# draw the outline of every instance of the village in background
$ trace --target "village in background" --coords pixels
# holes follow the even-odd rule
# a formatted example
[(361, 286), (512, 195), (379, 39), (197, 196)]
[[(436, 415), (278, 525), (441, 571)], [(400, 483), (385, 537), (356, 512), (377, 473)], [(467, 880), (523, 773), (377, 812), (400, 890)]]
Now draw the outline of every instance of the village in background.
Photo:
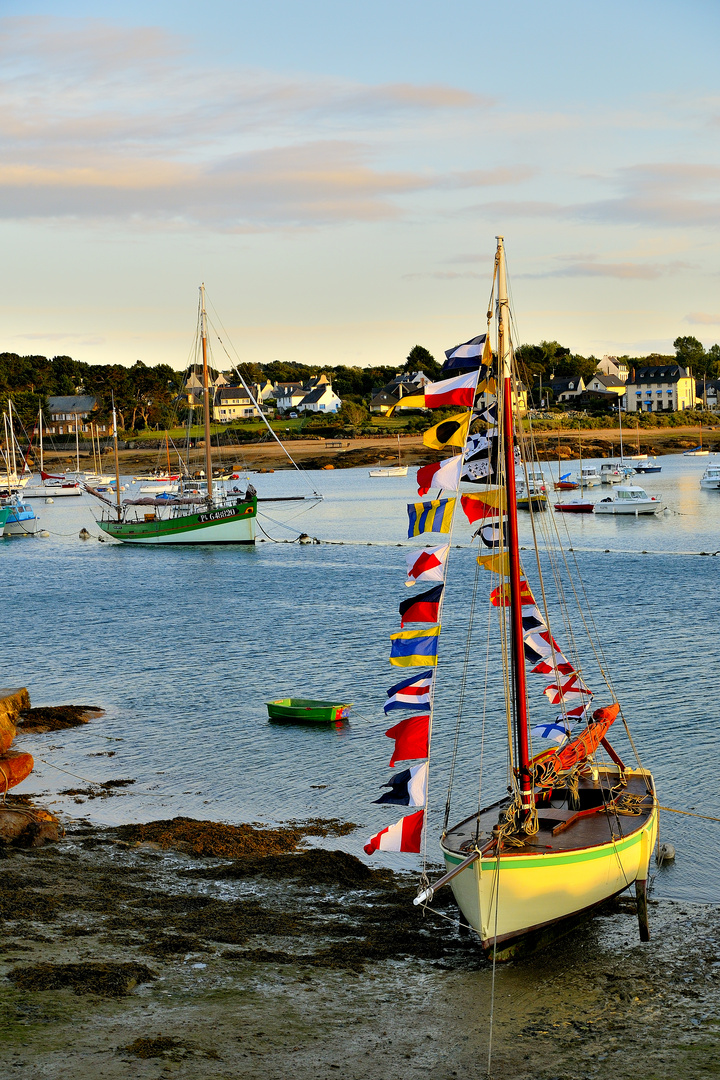
[[(242, 364), (230, 370), (210, 369), (212, 420), (220, 428), (245, 430), (248, 439), (260, 434), (265, 419), (296, 437), (336, 431), (368, 435), (399, 431), (415, 432), (425, 425), (421, 409), (403, 406), (403, 400), (440, 376), (441, 365), (424, 346), (415, 345), (399, 370), (389, 366), (361, 368), (342, 365), (322, 369), (278, 361), (267, 364)], [(522, 382), (518, 389), (520, 410), (540, 421), (567, 421), (581, 417), (611, 422), (621, 408), (646, 424), (692, 422), (687, 411), (717, 412), (720, 387), (720, 346), (716, 344), (706, 351), (695, 337), (677, 337), (674, 355), (652, 354), (644, 358), (606, 356), (582, 358), (554, 341), (522, 346), (516, 351)], [(167, 365), (89, 365), (65, 356), (51, 358), (0, 353), (0, 408), (12, 397), (16, 413), (25, 425), (32, 426), (42, 408), (49, 436), (75, 436), (76, 426), (81, 434), (111, 435), (113, 400), (122, 437), (145, 440), (164, 430), (190, 430), (198, 423), (203, 396), (202, 371), (196, 364), (179, 371)]]

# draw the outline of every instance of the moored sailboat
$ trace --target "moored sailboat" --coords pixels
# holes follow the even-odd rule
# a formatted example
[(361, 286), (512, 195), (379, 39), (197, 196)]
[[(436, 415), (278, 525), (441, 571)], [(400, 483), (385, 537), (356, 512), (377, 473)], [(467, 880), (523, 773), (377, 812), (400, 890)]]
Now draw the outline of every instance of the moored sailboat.
[[(199, 314), (203, 372), (203, 403), (205, 438), (205, 464), (206, 482), (203, 489), (194, 494), (158, 493), (158, 497), (147, 496), (122, 500), (118, 460), (116, 412), (113, 408), (113, 436), (115, 452), (115, 507), (101, 516), (98, 525), (109, 536), (124, 543), (153, 545), (176, 544), (254, 544), (257, 509), (257, 494), (249, 483), (244, 493), (228, 494), (224, 488), (213, 481), (210, 417), (207, 324), (204, 284), (200, 286)], [(113, 503), (88, 485), (88, 489), (111, 508)]]
[[(575, 630), (566, 656), (550, 629), (550, 582), (543, 583), (538, 534), (544, 532), (549, 552), (553, 541), (549, 516), (531, 514), (534, 558), (539, 587), (532, 586), (522, 562), (517, 509), (516, 474), (533, 455), (526, 433), (514, 422), (513, 407), (518, 379), (511, 340), (503, 240), (498, 238), (493, 287), (497, 283), (497, 374), (489, 369), (489, 349), (473, 371), (473, 417), (488, 424), (483, 434), (469, 434), (462, 456), (436, 466), (437, 498), (409, 509), (411, 522), (431, 522), (423, 531), (446, 532), (446, 544), (408, 556), (409, 582), (433, 581), (433, 589), (400, 606), (403, 622), (432, 623), (431, 627), (393, 634), (392, 664), (426, 668), (390, 689), (385, 710), (406, 709), (415, 712), (385, 733), (396, 742), (392, 762), (417, 762), (389, 780), (390, 793), (377, 801), (420, 808), (370, 839), (365, 849), (422, 852), (427, 867), (428, 778), (431, 760), (438, 647), (456, 507), (461, 506), (486, 551), (476, 562), (494, 576), (488, 599), (488, 639), (496, 623), (498, 661), (497, 683), (504, 700), (503, 726), (507, 727), (508, 793), (485, 807), (481, 801), (454, 826), (450, 822), (452, 789), (462, 722), (471, 724), (474, 744), (485, 745), (485, 706), (463, 719), (464, 688), (473, 661), (471, 623), (462, 675), (453, 753), (440, 846), (448, 873), (430, 886), (425, 871), (416, 904), (429, 905), (438, 889), (449, 884), (465, 921), (478, 933), (484, 950), (498, 960), (507, 959), (565, 931), (576, 917), (636, 883), (641, 940), (648, 940), (646, 891), (649, 863), (657, 832), (657, 804), (652, 774), (639, 763), (626, 765), (606, 737), (612, 724), (622, 715), (591, 620), (580, 619), (590, 642), (588, 652), (606, 686), (607, 703), (595, 708)], [(543, 679), (541, 695), (556, 709), (552, 719), (535, 718), (528, 675)], [(564, 625), (572, 632), (561, 583), (549, 557)], [(471, 478), (467, 469), (482, 444), (484, 461)], [(497, 397), (480, 406), (475, 396), (478, 386)], [(479, 659), (488, 679), (493, 674), (489, 651)], [(477, 578), (470, 612), (481, 608)], [(462, 482), (473, 479), (473, 496), (463, 493)], [(429, 490), (419, 470), (420, 495)]]

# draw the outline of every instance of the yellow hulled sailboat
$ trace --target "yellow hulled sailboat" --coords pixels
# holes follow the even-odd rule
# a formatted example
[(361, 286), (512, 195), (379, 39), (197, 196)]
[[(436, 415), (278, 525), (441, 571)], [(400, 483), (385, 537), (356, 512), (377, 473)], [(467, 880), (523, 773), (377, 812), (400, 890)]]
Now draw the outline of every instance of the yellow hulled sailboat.
[[(410, 654), (393, 644), (391, 663), (427, 668), (389, 689), (385, 711), (407, 709), (415, 712), (385, 733), (396, 742), (392, 761), (421, 761), (389, 780), (390, 792), (377, 801), (421, 808), (372, 838), (364, 850), (418, 851), (428, 860), (428, 774), (432, 759), (433, 719), (443, 606), (457, 507), (476, 530), (480, 551), (471, 608), (475, 618), (483, 609), (483, 571), (489, 571), (487, 655), (473, 656), (471, 624), (462, 675), (448, 791), (439, 843), (448, 873), (431, 885), (424, 870), (416, 905), (430, 905), (438, 889), (450, 884), (463, 920), (478, 933), (484, 951), (499, 961), (529, 950), (566, 931), (580, 914), (635, 885), (641, 940), (648, 940), (647, 885), (650, 858), (657, 838), (657, 802), (652, 774), (640, 761), (612, 685), (576, 564), (570, 569), (558, 538), (556, 520), (530, 510), (532, 544), (520, 547), (516, 486), (536, 457), (531, 430), (524, 430), (514, 414), (521, 386), (511, 337), (504, 244), (498, 237), (486, 334), (448, 352), (444, 373), (455, 377), (425, 388), (426, 404), (471, 404), (472, 418), (460, 456), (418, 471), (419, 493), (439, 488), (431, 502), (409, 506), (412, 536), (422, 531), (447, 532), (447, 543), (408, 562), (409, 579), (436, 582), (432, 590), (400, 606), (403, 623), (432, 621), (425, 648), (416, 646), (420, 629), (392, 635), (412, 641)], [(481, 798), (457, 824), (450, 823), (452, 787), (462, 735), (467, 732), (479, 749), (480, 792), (486, 707), (464, 691), (472, 664), (486, 671), (485, 702), (492, 677), (501, 685), (507, 734), (507, 794), (486, 806)], [(614, 722), (624, 727), (634, 764), (626, 764), (607, 738)], [(473, 399), (448, 396), (468, 375), (472, 373)], [(564, 651), (551, 631), (550, 611), (562, 625), (570, 646)], [(565, 597), (583, 598), (574, 616)], [(490, 637), (496, 638), (498, 663), (491, 662)], [(603, 689), (590, 690), (592, 669)], [(570, 587), (561, 577), (572, 569)]]

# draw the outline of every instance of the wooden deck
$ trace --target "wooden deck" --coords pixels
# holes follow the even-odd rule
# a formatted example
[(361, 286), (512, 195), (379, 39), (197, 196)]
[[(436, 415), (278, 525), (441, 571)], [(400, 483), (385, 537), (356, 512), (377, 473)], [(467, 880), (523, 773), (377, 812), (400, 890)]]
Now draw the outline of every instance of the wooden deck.
[[(648, 791), (648, 780), (642, 771), (626, 773), (627, 783), (620, 792), (644, 798), (641, 814), (622, 814), (604, 805), (611, 799), (610, 788), (618, 783), (618, 771), (601, 769), (598, 781), (582, 777), (579, 786), (579, 808), (568, 807), (567, 792), (556, 791), (547, 804), (538, 805), (539, 831), (522, 846), (503, 849), (505, 853), (515, 856), (570, 851), (607, 844), (631, 835), (647, 823), (653, 808), (653, 796)], [(452, 852), (465, 857), (478, 847), (485, 848), (492, 842), (492, 829), (498, 822), (501, 812), (510, 802), (506, 798), (472, 815), (449, 830), (443, 840), (443, 845)]]

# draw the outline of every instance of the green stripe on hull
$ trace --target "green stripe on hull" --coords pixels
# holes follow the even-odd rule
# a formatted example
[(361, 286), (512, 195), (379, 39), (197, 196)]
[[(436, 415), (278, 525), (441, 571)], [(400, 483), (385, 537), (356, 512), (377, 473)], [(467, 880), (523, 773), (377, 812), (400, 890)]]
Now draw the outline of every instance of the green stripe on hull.
[[(651, 815), (644, 824), (634, 834), (619, 841), (607, 843), (596, 847), (578, 850), (574, 852), (554, 853), (538, 856), (515, 856), (501, 855), (501, 865), (503, 870), (523, 870), (528, 868), (570, 865), (607, 857), (608, 852), (622, 852), (641, 842), (643, 833), (652, 823), (655, 815)], [(468, 856), (458, 857), (442, 848), (443, 855), (447, 862), (459, 865)], [(494, 871), (497, 866), (497, 858), (480, 861), (481, 871)]]

